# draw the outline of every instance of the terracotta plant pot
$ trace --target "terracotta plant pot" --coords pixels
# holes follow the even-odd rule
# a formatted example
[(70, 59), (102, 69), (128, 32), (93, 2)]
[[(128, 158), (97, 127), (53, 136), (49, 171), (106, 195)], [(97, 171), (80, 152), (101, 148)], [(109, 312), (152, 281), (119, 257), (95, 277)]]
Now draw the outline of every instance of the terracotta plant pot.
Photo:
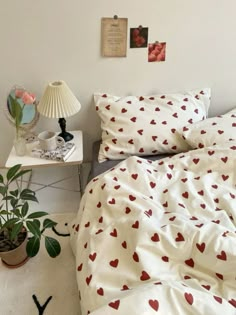
[(16, 248), (12, 250), (3, 252), (0, 252), (0, 256), (3, 264), (9, 268), (16, 268), (21, 266), (27, 262), (29, 258), (26, 251), (26, 247), (28, 240), (28, 235), (26, 232), (26, 236), (23, 242)]

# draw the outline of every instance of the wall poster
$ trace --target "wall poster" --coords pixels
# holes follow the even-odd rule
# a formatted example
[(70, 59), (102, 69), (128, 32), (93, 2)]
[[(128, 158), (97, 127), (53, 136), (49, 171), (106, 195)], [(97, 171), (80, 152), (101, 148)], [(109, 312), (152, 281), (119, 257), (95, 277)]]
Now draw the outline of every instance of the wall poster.
[(102, 18), (101, 25), (101, 35), (102, 43), (101, 41), (102, 56), (107, 57), (126, 57), (127, 51), (127, 29), (128, 19), (126, 18), (119, 18), (115, 15), (114, 18)]

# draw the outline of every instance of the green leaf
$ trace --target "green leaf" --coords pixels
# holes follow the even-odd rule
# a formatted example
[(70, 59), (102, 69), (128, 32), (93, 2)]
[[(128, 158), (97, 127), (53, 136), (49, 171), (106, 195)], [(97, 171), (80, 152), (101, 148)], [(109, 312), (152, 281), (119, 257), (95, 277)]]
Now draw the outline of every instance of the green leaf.
[(28, 229), (32, 234), (40, 239), (41, 237), (41, 233), (39, 228), (37, 224), (33, 221), (26, 221), (26, 224)]
[(33, 237), (29, 239), (27, 243), (26, 250), (29, 257), (34, 257), (38, 253), (40, 246), (40, 239), (37, 237)]
[(11, 215), (11, 212), (6, 210), (1, 210), (0, 213), (0, 215)]
[(13, 240), (19, 233), (22, 229), (23, 228), (23, 224), (24, 223), (20, 222), (16, 224), (15, 224), (10, 234), (10, 239)]
[(2, 175), (0, 173), (0, 183), (4, 183), (4, 180)]
[(11, 193), (9, 194), (15, 197), (17, 197), (19, 192), (19, 190), (17, 189), (13, 191), (8, 192)]
[(17, 218), (12, 218), (8, 220), (4, 223), (3, 228), (8, 228), (13, 226), (20, 220)]
[(37, 226), (40, 230), (40, 221), (38, 219), (34, 219), (33, 221), (36, 226), (37, 224)]
[(18, 165), (15, 165), (9, 169), (6, 176), (7, 176), (7, 179), (8, 181), (11, 180), (20, 169), (21, 168), (21, 164), (16, 164)]
[(39, 212), (34, 212), (30, 214), (29, 215), (27, 218), (27, 219), (31, 219), (38, 218), (43, 216), (48, 215), (48, 213), (41, 211), (37, 211)]
[(20, 197), (22, 200), (26, 200), (31, 201), (38, 202), (38, 200), (35, 195), (31, 194), (23, 194), (25, 195), (21, 195)]
[(46, 236), (45, 239), (45, 246), (48, 253), (50, 257), (54, 258), (59, 255), (61, 251), (61, 247), (58, 241), (55, 239), (51, 237)]
[(15, 209), (10, 212), (14, 213), (15, 216), (19, 218), (21, 218), (21, 214), (19, 209)]
[(21, 177), (25, 174), (32, 171), (31, 169), (29, 170), (22, 170), (18, 173), (12, 178), (11, 178), (10, 182), (14, 181), (18, 178)]
[(51, 228), (57, 225), (57, 223), (53, 221), (52, 220), (47, 218), (48, 219), (45, 219), (43, 223), (43, 227), (44, 229)]
[(5, 195), (7, 191), (7, 187), (5, 187), (1, 186), (0, 189), (0, 193), (2, 196), (6, 196)]
[(28, 202), (25, 202), (22, 207), (21, 212), (22, 217), (25, 217), (27, 215), (29, 207)]

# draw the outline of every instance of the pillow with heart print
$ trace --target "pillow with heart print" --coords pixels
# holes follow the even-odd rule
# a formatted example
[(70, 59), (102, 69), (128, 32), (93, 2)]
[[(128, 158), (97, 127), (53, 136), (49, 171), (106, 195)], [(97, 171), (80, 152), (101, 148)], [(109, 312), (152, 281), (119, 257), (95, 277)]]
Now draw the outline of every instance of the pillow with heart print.
[(224, 114), (210, 118), (204, 120), (193, 124), (184, 126), (182, 130), (182, 136), (188, 143), (193, 149), (207, 147), (224, 143), (227, 141), (232, 141), (236, 140), (236, 108)]
[(147, 96), (130, 96), (122, 97), (106, 94), (98, 93), (94, 94), (94, 100), (97, 112), (101, 119), (102, 139), (99, 152), (98, 161), (102, 162), (109, 159), (121, 160), (133, 155), (143, 156), (150, 155), (167, 154), (165, 153), (173, 154), (187, 151), (191, 148), (178, 132), (187, 124), (191, 124), (202, 120), (206, 118), (210, 104), (210, 88), (205, 88), (182, 93), (163, 94)]

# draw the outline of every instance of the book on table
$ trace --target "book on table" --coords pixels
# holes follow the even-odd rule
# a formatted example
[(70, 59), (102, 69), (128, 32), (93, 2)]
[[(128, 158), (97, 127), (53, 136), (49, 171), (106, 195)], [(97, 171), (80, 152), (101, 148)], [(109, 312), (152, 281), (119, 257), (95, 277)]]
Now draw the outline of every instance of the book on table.
[(39, 145), (34, 148), (33, 148), (31, 152), (32, 156), (44, 159), (59, 161), (66, 161), (74, 151), (76, 147), (74, 143), (68, 142), (61, 146), (59, 146), (54, 150), (45, 150), (41, 149)]

